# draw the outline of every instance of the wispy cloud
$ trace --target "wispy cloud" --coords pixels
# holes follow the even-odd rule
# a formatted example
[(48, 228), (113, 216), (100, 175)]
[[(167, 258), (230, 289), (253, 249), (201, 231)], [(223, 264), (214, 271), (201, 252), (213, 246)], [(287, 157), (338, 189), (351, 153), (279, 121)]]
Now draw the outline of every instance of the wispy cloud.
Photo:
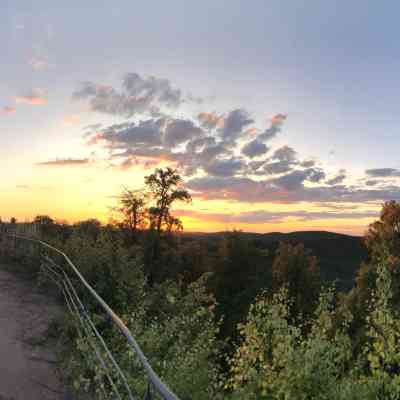
[(258, 210), (238, 213), (234, 214), (201, 212), (193, 210), (176, 210), (175, 213), (181, 217), (185, 216), (205, 221), (210, 221), (228, 224), (252, 224), (275, 223), (279, 223), (283, 222), (289, 218), (294, 218), (301, 221), (326, 220), (339, 220), (367, 218), (376, 218), (379, 214), (378, 210), (357, 211), (302, 211), (274, 211)]
[(44, 105), (48, 103), (47, 94), (47, 92), (43, 89), (37, 88), (18, 96), (17, 95), (15, 99), (17, 103), (33, 105)]
[(25, 191), (33, 191), (37, 190), (44, 191), (51, 191), (55, 189), (53, 186), (34, 185), (19, 184), (21, 185), (16, 185), (16, 189), (18, 190)]
[(8, 115), (15, 114), (16, 112), (16, 108), (12, 106), (5, 106), (0, 109), (0, 115)]
[(393, 168), (377, 168), (375, 169), (368, 169), (365, 171), (368, 176), (373, 177), (382, 177), (380, 178), (389, 177), (400, 177), (400, 170)]
[(90, 163), (90, 160), (87, 158), (78, 159), (70, 158), (65, 158), (63, 159), (58, 159), (41, 162), (36, 163), (37, 166), (56, 166), (54, 167), (63, 166), (79, 166), (86, 165)]
[(31, 58), (28, 63), (31, 67), (32, 69), (36, 71), (40, 71), (47, 70), (50, 66), (50, 65), (47, 60), (39, 58)]

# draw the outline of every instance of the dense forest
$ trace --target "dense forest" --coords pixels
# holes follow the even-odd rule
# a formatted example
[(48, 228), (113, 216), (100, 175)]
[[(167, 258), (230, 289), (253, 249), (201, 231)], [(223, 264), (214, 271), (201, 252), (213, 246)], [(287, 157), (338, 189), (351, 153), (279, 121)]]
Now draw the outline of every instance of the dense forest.
[[(321, 232), (251, 234), (238, 231), (209, 234), (184, 234), (182, 223), (173, 213), (174, 204), (192, 201), (176, 170), (158, 169), (146, 178), (144, 188), (136, 191), (124, 188), (112, 210), (113, 221), (105, 226), (93, 218), (73, 225), (59, 223), (45, 215), (35, 217), (43, 239), (66, 252), (97, 291), (128, 325), (158, 374), (183, 399), (400, 399), (400, 203), (388, 202), (383, 205), (379, 221), (371, 224), (364, 238)], [(76, 388), (95, 392), (100, 373), (93, 363), (81, 356), (85, 346), (76, 334), (71, 321), (66, 320), (59, 328), (68, 349), (63, 356), (64, 364)], [(137, 363), (123, 341), (99, 314), (96, 322), (119, 353), (120, 359), (135, 388), (144, 389), (146, 384)], [(93, 304), (92, 313), (98, 312)]]

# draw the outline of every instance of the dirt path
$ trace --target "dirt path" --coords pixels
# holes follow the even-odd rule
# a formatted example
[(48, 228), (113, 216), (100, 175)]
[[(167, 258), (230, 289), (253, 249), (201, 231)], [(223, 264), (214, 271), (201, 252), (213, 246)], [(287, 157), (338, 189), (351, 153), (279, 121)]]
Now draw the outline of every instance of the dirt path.
[(45, 296), (37, 291), (32, 283), (24, 281), (15, 275), (0, 269), (0, 400), (65, 400), (69, 398), (63, 387), (56, 371), (54, 350), (42, 343), (50, 321), (60, 311), (56, 305)]

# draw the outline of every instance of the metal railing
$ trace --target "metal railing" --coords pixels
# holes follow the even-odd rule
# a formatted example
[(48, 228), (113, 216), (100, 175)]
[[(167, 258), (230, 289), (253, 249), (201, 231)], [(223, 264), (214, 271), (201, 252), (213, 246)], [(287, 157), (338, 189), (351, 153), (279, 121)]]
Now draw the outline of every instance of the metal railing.
[(64, 297), (68, 310), (77, 322), (76, 326), (78, 331), (79, 338), (87, 343), (92, 350), (103, 373), (104, 381), (99, 385), (103, 397), (121, 400), (127, 399), (131, 400), (137, 398), (129, 384), (129, 378), (123, 371), (106, 341), (93, 320), (87, 307), (78, 292), (75, 284), (80, 283), (86, 291), (101, 308), (119, 331), (126, 339), (127, 345), (136, 355), (147, 377), (147, 389), (143, 399), (148, 400), (159, 398), (165, 400), (179, 400), (177, 396), (163, 383), (150, 364), (131, 332), (121, 319), (85, 279), (78, 269), (64, 252), (37, 238), (22, 236), (16, 233), (12, 228), (3, 226), (0, 230), (0, 237), (4, 246), (5, 241), (9, 241), (12, 253), (16, 254), (22, 250), (26, 250), (27, 255), (32, 254), (32, 247), (39, 251), (40, 267), (40, 273), (56, 284)]

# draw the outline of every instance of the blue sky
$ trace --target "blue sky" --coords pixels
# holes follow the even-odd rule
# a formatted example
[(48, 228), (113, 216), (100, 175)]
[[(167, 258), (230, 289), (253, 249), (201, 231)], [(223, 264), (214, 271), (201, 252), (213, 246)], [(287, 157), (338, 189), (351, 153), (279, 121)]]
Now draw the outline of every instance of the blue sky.
[[(169, 80), (174, 88), (179, 88), (187, 98), (201, 98), (203, 102), (185, 101), (173, 112), (174, 118), (193, 119), (201, 112), (227, 115), (233, 109), (245, 109), (260, 129), (267, 128), (270, 118), (279, 113), (288, 114), (270, 151), (286, 144), (294, 149), (302, 160), (313, 158), (330, 178), (345, 168), (349, 185), (366, 178), (365, 169), (400, 168), (397, 150), (400, 140), (397, 132), (398, 98), (397, 82), (400, 60), (398, 15), (400, 5), (393, 1), (377, 2), (267, 1), (149, 1), (145, 2), (125, 1), (114, 2), (104, 1), (33, 2), (5, 0), (0, 7), (0, 35), (3, 45), (2, 75), (0, 81), (0, 107), (16, 107), (15, 113), (4, 113), (0, 116), (1, 166), (13, 170), (12, 175), (20, 186), (28, 176), (37, 181), (52, 173), (34, 168), (29, 175), (15, 172), (47, 159), (88, 157), (94, 151), (83, 144), (84, 126), (98, 122), (108, 125), (126, 120), (125, 116), (89, 111), (88, 101), (72, 100), (72, 94), (86, 81), (119, 88), (126, 73), (134, 72), (143, 77), (153, 76)], [(23, 99), (38, 90), (46, 99), (46, 104), (33, 105)], [(390, 197), (397, 187), (397, 176), (394, 170), (389, 183), (383, 175), (379, 184), (390, 186)], [(49, 185), (57, 186), (49, 177)], [(69, 169), (63, 169), (63, 174), (69, 174)]]

